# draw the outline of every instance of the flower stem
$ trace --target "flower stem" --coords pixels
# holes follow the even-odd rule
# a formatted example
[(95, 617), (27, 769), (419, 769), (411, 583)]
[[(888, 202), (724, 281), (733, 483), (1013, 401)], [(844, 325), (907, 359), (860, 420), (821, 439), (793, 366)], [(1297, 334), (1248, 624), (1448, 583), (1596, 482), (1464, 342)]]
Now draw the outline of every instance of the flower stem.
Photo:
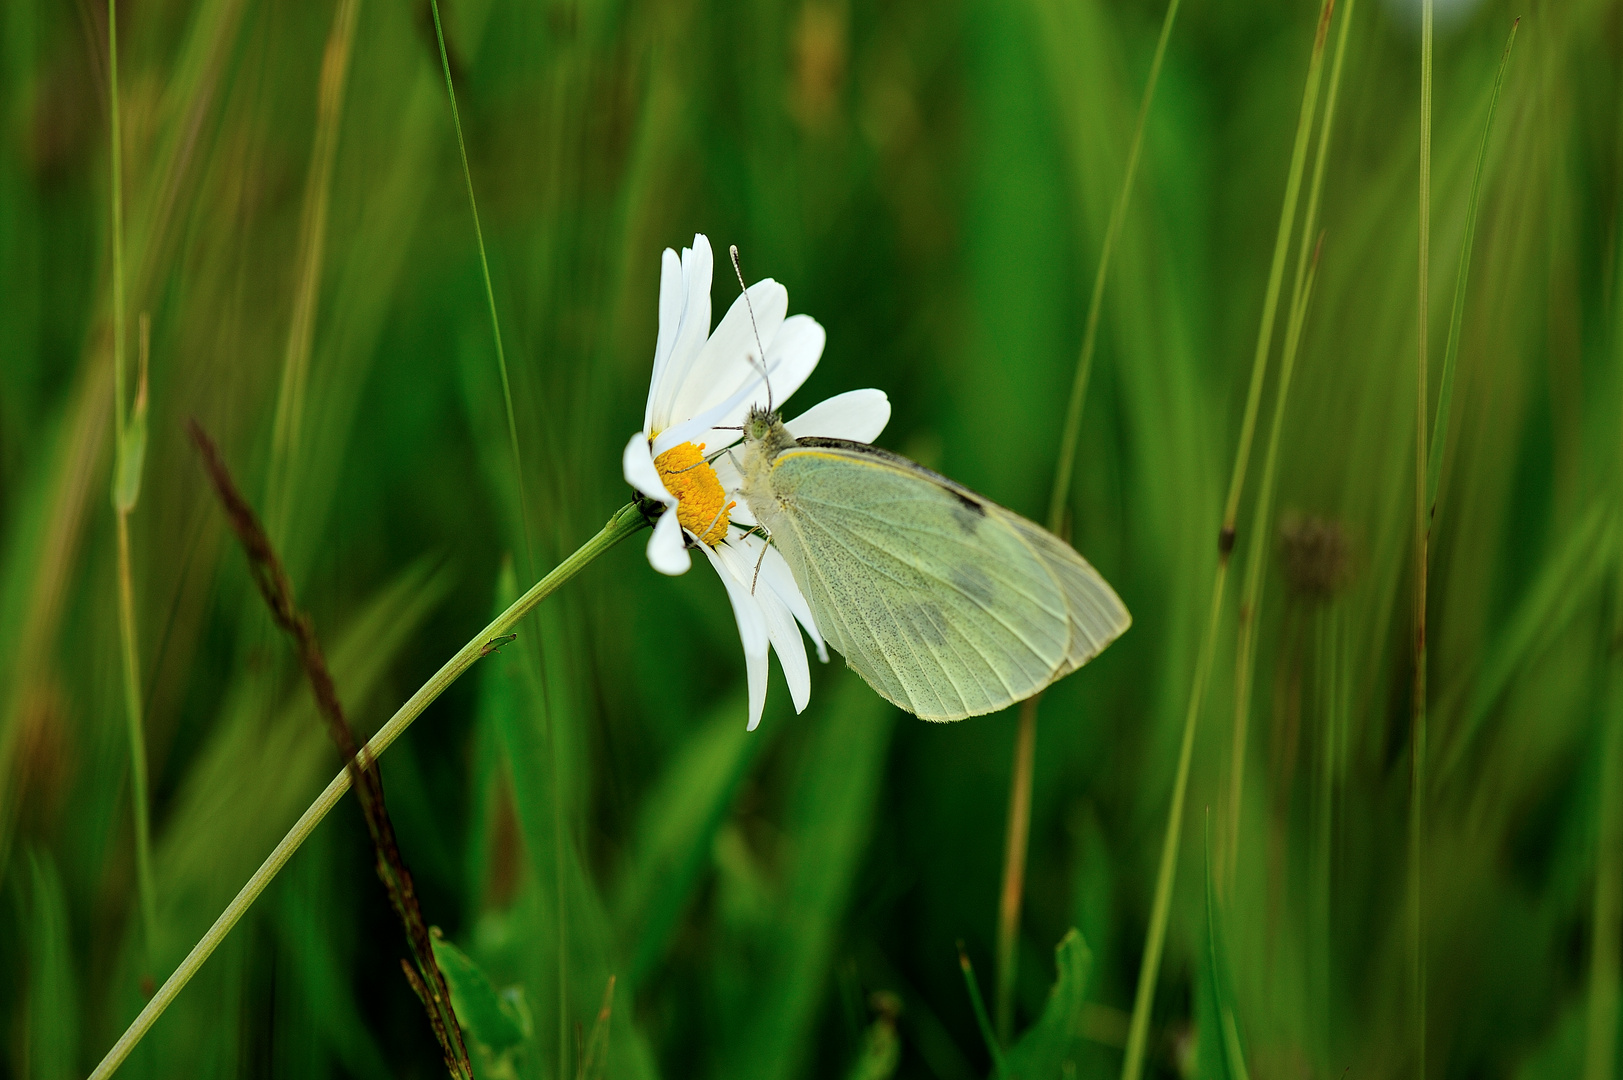
[[(350, 788), (350, 772), (341, 770), (307, 809), (89, 1076), (94, 1080), (109, 1078), (197, 971), (219, 945), (319, 823)], [(646, 521), (633, 503), (616, 512), (602, 530), (545, 576), (476, 635), (409, 698), (365, 746), (362, 753), (375, 761), (433, 701), (485, 654), (491, 641), (502, 637), (529, 612), (565, 582), (614, 545), (645, 526)]]

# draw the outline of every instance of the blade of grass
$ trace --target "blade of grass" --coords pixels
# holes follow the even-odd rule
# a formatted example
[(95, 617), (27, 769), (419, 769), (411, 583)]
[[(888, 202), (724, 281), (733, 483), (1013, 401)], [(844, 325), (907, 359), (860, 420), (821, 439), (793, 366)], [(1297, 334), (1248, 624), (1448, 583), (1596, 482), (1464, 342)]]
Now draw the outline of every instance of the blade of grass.
[[(1237, 869), (1251, 688), (1255, 662), (1254, 650), (1264, 585), (1269, 524), (1282, 419), (1311, 286), (1308, 246), (1314, 235), (1346, 47), (1356, 0), (1348, 0), (1344, 9), (1331, 70), (1300, 241), (1275, 410), (1255, 511), (1247, 558), (1247, 570), (1240, 603), (1229, 793), (1227, 843), (1219, 843), (1219, 883), (1231, 890)], [(1315, 270), (1323, 238), (1321, 233), (1311, 256)], [(1221, 864), (1226, 861), (1227, 874), (1221, 873)]]
[[(1623, 750), (1623, 667), (1619, 653), (1623, 646), (1623, 543), (1615, 551), (1610, 635), (1606, 652), (1609, 663), (1608, 694), (1604, 697), (1602, 722), (1604, 726), (1595, 827), (1596, 859), (1591, 938), (1591, 962), (1586, 1024), (1585, 1080), (1608, 1080), (1614, 1075), (1619, 1002), (1620, 967), (1623, 963), (1623, 946), (1618, 927), (1623, 918), (1623, 823), (1618, 819), (1623, 797), (1618, 780), (1620, 754)], [(1623, 354), (1623, 310), (1614, 308), (1613, 354)], [(1623, 460), (1619, 461), (1619, 476), (1623, 478)], [(1623, 283), (1618, 284), (1618, 295), (1623, 296)]]
[[(115, 461), (113, 498), (116, 518), (120, 653), (129, 751), (138, 899), (149, 960), (156, 934), (156, 896), (152, 872), (148, 790), (148, 773), (140, 685), (128, 519), (138, 488), (125, 499), (126, 477), (133, 474), (138, 485), (139, 463), (129, 461), (128, 424), (126, 417), (126, 326), (123, 227), (122, 139), (119, 92), (116, 0), (108, 0), (108, 72), (113, 334), (114, 400), (113, 412)], [(142, 333), (142, 378), (136, 410), (139, 414), (141, 440), (144, 448), (146, 387), (144, 375), (147, 333)]]
[(961, 940), (957, 943), (959, 963), (976, 1022), (993, 1064), (994, 1075), (1000, 1078), (1006, 1077), (1005, 1064), (999, 1042), (994, 1032), (970, 961)]
[(1226, 880), (1220, 876), (1231, 892), (1237, 872), (1245, 754), (1255, 659), (1255, 646), (1268, 558), (1268, 542), (1284, 416), (1305, 315), (1324, 239), (1322, 232), (1305, 279), (1298, 282), (1299, 294), (1294, 298), (1281, 360), (1274, 411), (1249, 538), (1246, 573), (1240, 600), (1236, 655), (1235, 706), (1231, 754), (1229, 824)]
[[(471, 214), (492, 327), (507, 423), (527, 576), (534, 578), (534, 553), (530, 536), (523, 468), (508, 370), (487, 255), (443, 29), (438, 0), (429, 1)], [(563, 861), (564, 827), (561, 803), (553, 808), (557, 834), (554, 838), (558, 976), (558, 1076), (568, 1076), (568, 1049), (567, 892)], [(548, 755), (554, 771), (552, 789), (556, 803), (560, 789), (557, 746), (549, 716), (547, 726)], [(547, 695), (543, 684), (543, 703)], [(546, 678), (542, 663), (542, 680)]]
[[(1125, 219), (1140, 157), (1148, 118), (1180, 0), (1169, 0), (1143, 93), (1121, 185), (1103, 239), (1080, 351), (1062, 432), (1048, 514), (1049, 530), (1059, 534), (1069, 496), (1082, 415), (1089, 381), (1111, 257)], [(1014, 986), (1017, 969), (1019, 927), (1029, 833), (1038, 696), (1023, 701), (1019, 715), (1013, 761), (1002, 886), (1000, 893), (995, 1000), (998, 1038), (1006, 1043), (1012, 1035)]]
[(1446, 345), (1426, 476), (1426, 500), (1428, 511), (1428, 529), (1434, 529), (1439, 484), (1447, 436), (1456, 367), (1463, 322), (1464, 303), (1469, 275), (1480, 196), (1490, 135), (1501, 89), (1520, 21), (1518, 16), (1512, 23), (1493, 86), (1474, 171), (1467, 208), (1465, 228), (1452, 305), (1449, 334)]
[(1427, 693), (1426, 678), (1427, 653), (1426, 626), (1429, 521), (1427, 438), (1430, 210), (1433, 34), (1434, 0), (1422, 0), (1417, 324), (1418, 328), (1415, 456), (1413, 687), (1410, 753), (1409, 903), (1410, 907), (1409, 984), (1416, 1057), (1416, 1076), (1424, 1080), (1426, 1065), (1426, 989), (1424, 904), (1426, 724)]
[(513, 402), (498, 314), (466, 148), (437, 0), (429, 1), (451, 112), (479, 255), (483, 282), (487, 298), (499, 371), (502, 385), (511, 450), (514, 462), (516, 492), (519, 504), (520, 520), (526, 548), (526, 573), (533, 577), (533, 553), (530, 546), (528, 517), (525, 507), (522, 460), (520, 453)]
[[(116, 438), (113, 495), (116, 527), (121, 675), (131, 764), (131, 795), (133, 810), (138, 895), (149, 962), (157, 931), (157, 902), (152, 868), (148, 769), (128, 519), (138, 499), (146, 446), (150, 325), (145, 312), (140, 317), (139, 377), (132, 415)], [(122, 414), (122, 401), (114, 401), (115, 418)]]
[[(629, 504), (616, 512), (602, 529), (507, 608), (439, 668), (368, 741), (360, 752), (375, 761), (433, 701), (485, 654), (488, 643), (503, 636), (528, 613), (593, 560), (647, 524), (635, 504)], [(279, 843), (92, 1072), (90, 1080), (103, 1080), (113, 1074), (165, 1009), (228, 934), (318, 824), (350, 788), (348, 769), (338, 773)]]
[(360, 0), (338, 0), (326, 42), (318, 85), (316, 124), (301, 211), (295, 289), (272, 428), (272, 464), (268, 487), (266, 516), (274, 538), (280, 539), (294, 500), (288, 490), (298, 475), (296, 457), (302, 428), (318, 298), (324, 264), (333, 169), (335, 161)]
[(1325, 46), (1334, 0), (1323, 0), (1311, 54), (1282, 205), (1245, 410), (1218, 541), (1219, 556), (1205, 630), (1197, 656), (1161, 851), (1149, 924), (1142, 955), (1121, 1080), (1139, 1080), (1143, 1072), (1150, 1017), (1168, 919), (1181, 836), (1181, 827), (1196, 730), (1207, 682), (1214, 659), (1236, 519), (1272, 337), (1283, 273), (1318, 95)]
[(1620, 946), (1619, 925), (1623, 920), (1623, 830), (1619, 826), (1619, 787), (1620, 749), (1623, 745), (1623, 677), (1615, 650), (1623, 639), (1623, 619), (1615, 613), (1623, 611), (1623, 559), (1619, 560), (1616, 573), (1619, 584), (1614, 600), (1614, 616), (1609, 650), (1611, 663), (1610, 691), (1604, 698), (1602, 719), (1603, 729), (1595, 829), (1596, 859), (1591, 930), (1591, 951), (1586, 1025), (1585, 1080), (1607, 1080), (1614, 1075), (1619, 1001), (1619, 971), (1623, 950)]

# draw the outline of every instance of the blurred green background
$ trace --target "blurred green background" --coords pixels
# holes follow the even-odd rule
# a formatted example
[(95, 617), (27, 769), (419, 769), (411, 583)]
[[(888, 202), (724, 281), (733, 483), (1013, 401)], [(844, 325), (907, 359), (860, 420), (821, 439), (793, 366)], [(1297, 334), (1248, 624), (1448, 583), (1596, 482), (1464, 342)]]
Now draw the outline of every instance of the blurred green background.
[[(512, 383), (527, 521), (522, 523), (491, 322), (427, 3), (127, 0), (118, 10), (131, 388), (140, 313), (150, 314), (150, 434), (140, 499), (127, 520), (152, 814), (155, 934), (140, 917), (120, 647), (113, 430), (107, 11), (92, 1), (0, 0), (0, 1001), (8, 1076), (83, 1077), (334, 771), (336, 759), (285, 640), (270, 622), (183, 431), (194, 415), (214, 434), (280, 548), (357, 726), (370, 732), (509, 597), (592, 534), (627, 497), (619, 451), (640, 422), (654, 342), (660, 250), (704, 232), (828, 328), (824, 360), (795, 405), (860, 385), (883, 388), (896, 410), (882, 441), (1040, 520), (1100, 248), (1163, 12), (1147, 0), (445, 0), (442, 11)], [(959, 939), (990, 994), (1015, 713), (934, 726), (894, 712), (835, 659), (796, 718), (775, 670), (765, 722), (747, 735), (738, 633), (714, 575), (658, 576), (634, 539), (589, 567), (427, 712), (382, 763), (391, 807), (428, 918), (529, 1008), (530, 1035), (479, 1058), (480, 1076), (984, 1077), (991, 1067), (958, 966)], [(1524, 16), (1490, 141), (1430, 565), (1430, 757), (1425, 782), (1426, 1076), (1602, 1078), (1616, 1074), (1623, 697), (1617, 649), (1623, 396), (1619, 261), (1623, 8), (1604, 0), (1463, 1), (1438, 12), (1430, 334), (1434, 402), (1476, 152), (1510, 19)], [(1319, 220), (1327, 236), (1286, 412), (1268, 536), (1239, 834), (1228, 833), (1239, 590), (1276, 376), (1271, 373), (1194, 767), (1148, 1054), (1149, 1075), (1234, 1076), (1228, 1033), (1257, 1078), (1417, 1076), (1407, 906), (1420, 37), (1416, 7), (1360, 0), (1352, 18)], [(1132, 631), (1041, 704), (1015, 1029), (1042, 1012), (1062, 935), (1076, 927), (1094, 959), (1053, 1076), (1118, 1074), (1287, 168), (1318, 12), (1309, 2), (1188, 0), (1173, 32), (1104, 306), (1072, 497), (1075, 541), (1133, 609)], [(406, 945), (376, 879), (361, 817), (346, 803), (312, 838), (123, 1067), (124, 1077), (436, 1077), (444, 1067), (397, 962)], [(605, 1058), (585, 1053), (609, 975), (617, 977)], [(717, 311), (735, 294), (718, 266)]]

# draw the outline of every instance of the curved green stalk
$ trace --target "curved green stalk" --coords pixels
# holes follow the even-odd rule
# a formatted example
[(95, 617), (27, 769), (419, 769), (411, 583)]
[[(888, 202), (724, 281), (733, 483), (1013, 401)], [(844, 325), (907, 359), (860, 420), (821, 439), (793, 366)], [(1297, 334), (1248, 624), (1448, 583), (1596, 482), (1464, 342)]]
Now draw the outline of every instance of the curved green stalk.
[[(365, 746), (362, 753), (376, 760), (432, 702), (487, 652), (495, 639), (501, 638), (529, 612), (593, 560), (647, 524), (635, 504), (629, 504), (617, 511), (602, 530), (540, 580), (458, 651), (402, 705)], [(308, 808), (92, 1072), (89, 1080), (105, 1080), (114, 1073), (149, 1029), (228, 934), (318, 824), (350, 788), (348, 769), (340, 771)]]

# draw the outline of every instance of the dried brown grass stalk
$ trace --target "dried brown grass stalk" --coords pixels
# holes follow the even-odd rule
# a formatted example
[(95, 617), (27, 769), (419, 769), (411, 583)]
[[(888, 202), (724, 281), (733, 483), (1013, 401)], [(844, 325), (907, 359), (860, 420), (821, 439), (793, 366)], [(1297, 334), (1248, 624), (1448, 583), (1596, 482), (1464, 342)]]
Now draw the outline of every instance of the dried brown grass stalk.
[(297, 608), (288, 577), (256, 513), (238, 490), (216, 446), (195, 419), (188, 427), (231, 527), (245, 550), (252, 576), (277, 625), (293, 639), (299, 660), (359, 800), (375, 850), (377, 872), (405, 929), (416, 968), (401, 960), (408, 981), (422, 1001), (451, 1076), (472, 1080), (473, 1072), (466, 1046), (452, 1006), (447, 983), (435, 960), (429, 929), (423, 917), (410, 874), (403, 861), (387, 810), (380, 773), (375, 762), (359, 746), (346, 718), (310, 617)]

